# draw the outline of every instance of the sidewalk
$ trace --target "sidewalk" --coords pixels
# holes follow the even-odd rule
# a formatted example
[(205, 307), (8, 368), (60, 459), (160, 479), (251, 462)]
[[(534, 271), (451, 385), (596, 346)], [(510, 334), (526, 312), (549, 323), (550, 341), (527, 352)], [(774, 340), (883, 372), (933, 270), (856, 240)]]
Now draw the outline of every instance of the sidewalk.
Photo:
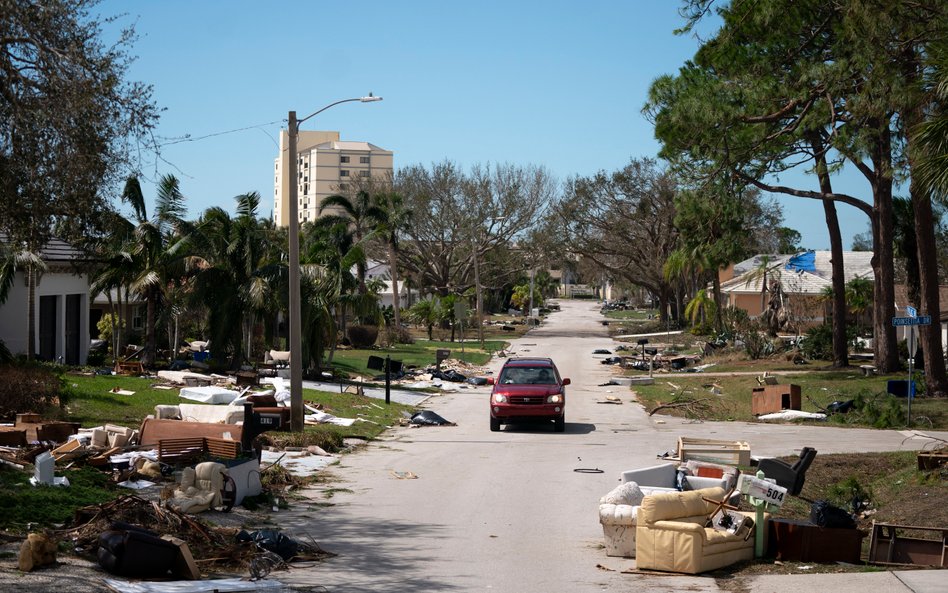
[(752, 578), (744, 583), (748, 586), (741, 590), (747, 593), (790, 593), (815, 592), (852, 593), (944, 593), (948, 588), (948, 572), (941, 570), (920, 570), (899, 570), (871, 573), (861, 573), (797, 575), (766, 575)]

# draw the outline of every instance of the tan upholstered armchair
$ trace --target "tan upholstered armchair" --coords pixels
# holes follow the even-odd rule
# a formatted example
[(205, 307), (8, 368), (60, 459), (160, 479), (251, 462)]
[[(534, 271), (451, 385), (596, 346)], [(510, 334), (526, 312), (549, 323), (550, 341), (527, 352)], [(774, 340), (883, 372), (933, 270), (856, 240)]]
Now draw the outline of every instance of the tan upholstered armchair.
[[(646, 569), (694, 574), (716, 569), (744, 560), (754, 559), (754, 529), (745, 540), (745, 533), (738, 535), (705, 526), (708, 517), (718, 506), (703, 499), (721, 501), (726, 491), (719, 487), (683, 492), (658, 493), (645, 497), (637, 512), (636, 543), (636, 565), (638, 569)], [(749, 517), (753, 513), (743, 513)]]

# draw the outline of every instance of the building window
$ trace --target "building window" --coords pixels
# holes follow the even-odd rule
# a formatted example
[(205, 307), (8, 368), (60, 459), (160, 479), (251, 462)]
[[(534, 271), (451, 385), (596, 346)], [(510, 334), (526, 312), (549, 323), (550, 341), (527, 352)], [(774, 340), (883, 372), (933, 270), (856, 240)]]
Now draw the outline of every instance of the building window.
[(360, 163), (363, 164), (369, 164), (370, 162), (370, 157), (366, 156), (361, 156), (360, 159)]
[(347, 170), (340, 170), (340, 177), (348, 177), (349, 175), (349, 171)]
[(144, 328), (143, 311), (144, 307), (140, 306), (136, 306), (133, 308), (132, 325), (133, 330), (140, 330)]
[(348, 156), (340, 156), (340, 163), (349, 163), (350, 161), (350, 157)]
[(340, 191), (344, 191), (348, 190), (348, 184), (346, 183), (340, 183), (339, 186), (338, 185)]
[(362, 171), (359, 171), (359, 176), (362, 177), (368, 177), (369, 175), (369, 171), (364, 170), (360, 170)]

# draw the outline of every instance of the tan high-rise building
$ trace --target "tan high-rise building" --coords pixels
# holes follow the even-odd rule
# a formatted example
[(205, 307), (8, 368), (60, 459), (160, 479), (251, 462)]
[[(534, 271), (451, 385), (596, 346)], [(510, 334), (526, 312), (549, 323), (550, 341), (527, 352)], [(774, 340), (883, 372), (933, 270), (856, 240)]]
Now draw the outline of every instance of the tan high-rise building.
[[(343, 194), (367, 180), (389, 180), (393, 172), (393, 153), (367, 142), (341, 141), (339, 131), (300, 131), (297, 138), (299, 222), (314, 221), (319, 215), (319, 208), (324, 198), (334, 194)], [(274, 183), (275, 181), (273, 219), (275, 224), (282, 227), (289, 226), (289, 181), (285, 157), (288, 152), (288, 137), (286, 129), (280, 132), (280, 156), (275, 160)]]

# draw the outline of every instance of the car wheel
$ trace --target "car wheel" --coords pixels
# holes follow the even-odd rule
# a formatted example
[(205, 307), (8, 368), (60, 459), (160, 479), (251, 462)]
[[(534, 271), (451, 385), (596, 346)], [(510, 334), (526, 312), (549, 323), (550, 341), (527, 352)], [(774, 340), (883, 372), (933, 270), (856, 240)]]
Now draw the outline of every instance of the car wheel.
[(499, 419), (492, 417), (490, 417), (490, 431), (492, 432), (496, 432), (500, 430), (500, 428), (501, 424)]
[(554, 420), (554, 432), (565, 432), (565, 417), (559, 417)]

